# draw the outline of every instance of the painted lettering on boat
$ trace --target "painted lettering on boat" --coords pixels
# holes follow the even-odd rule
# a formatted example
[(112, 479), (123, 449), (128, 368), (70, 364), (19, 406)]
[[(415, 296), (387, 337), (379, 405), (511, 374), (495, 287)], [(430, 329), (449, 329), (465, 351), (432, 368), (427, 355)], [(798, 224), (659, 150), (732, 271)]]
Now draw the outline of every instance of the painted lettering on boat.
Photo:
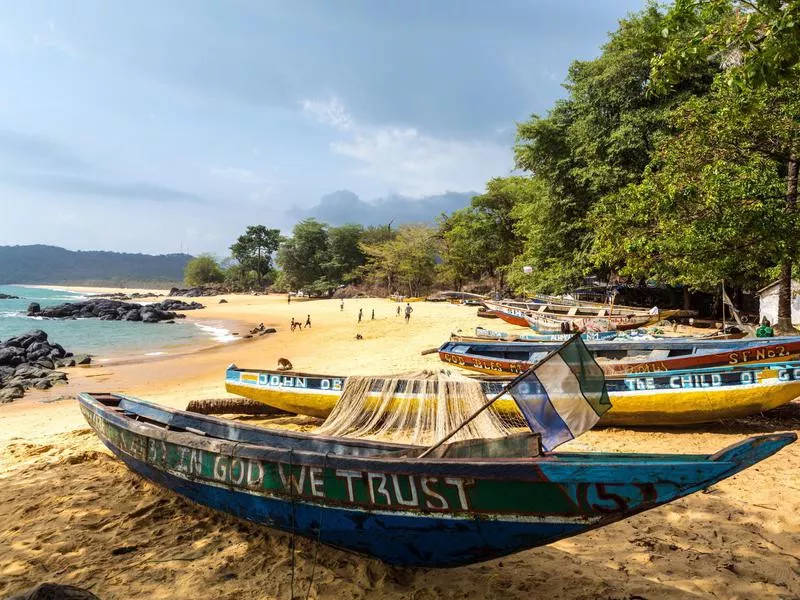
[(464, 367), (472, 367), (489, 372), (501, 372), (521, 373), (528, 369), (528, 364), (520, 361), (508, 362), (503, 362), (480, 359), (474, 357), (455, 354), (442, 351), (440, 354), (442, 361)]
[[(214, 454), (211, 477), (214, 481), (234, 487), (244, 487), (252, 489), (275, 489), (275, 484), (279, 483), (278, 489), (292, 496), (308, 498), (332, 499), (377, 508), (415, 509), (439, 511), (458, 510), (468, 511), (470, 507), (468, 492), (473, 480), (454, 477), (441, 478), (367, 471), (337, 470), (325, 473), (321, 467), (280, 463), (262, 463), (262, 461)], [(193, 477), (202, 476), (202, 451), (181, 447), (181, 453), (176, 469)], [(277, 474), (277, 482), (270, 474)]]
[(575, 492), (577, 505), (586, 511), (594, 511), (609, 514), (613, 514), (625, 511), (632, 507), (637, 507), (657, 502), (658, 493), (654, 484), (650, 483), (618, 484), (596, 483), (579, 483)]
[(729, 353), (729, 364), (734, 364), (764, 360), (789, 356), (789, 353), (782, 344), (777, 346), (766, 348), (752, 348)]

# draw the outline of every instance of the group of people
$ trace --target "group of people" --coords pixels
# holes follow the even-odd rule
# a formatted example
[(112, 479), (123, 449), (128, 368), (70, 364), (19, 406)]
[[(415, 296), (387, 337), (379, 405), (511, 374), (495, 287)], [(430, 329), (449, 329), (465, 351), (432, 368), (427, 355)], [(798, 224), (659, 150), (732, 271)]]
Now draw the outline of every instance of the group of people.
[(296, 321), (293, 316), (290, 324), (290, 331), (294, 331), (297, 329), (310, 328), (311, 324), (310, 313), (305, 321), (305, 325), (302, 325), (300, 321)]
[[(413, 308), (407, 303), (404, 311), (405, 317), (405, 321), (408, 322), (413, 311)], [(358, 317), (359, 324), (363, 318), (363, 308), (359, 308)], [(397, 307), (396, 316), (401, 316), (401, 307), (399, 304)], [(372, 309), (371, 316), (371, 320), (375, 320), (375, 309)], [(340, 310), (343, 311), (344, 309), (344, 304), (343, 299), (340, 304)]]
[[(304, 324), (292, 317), (290, 324), (290, 330), (293, 331), (311, 327), (311, 319), (309, 314)], [(404, 310), (405, 321), (409, 322), (413, 308), (407, 303)], [(359, 308), (358, 317), (359, 324), (363, 318), (363, 308)], [(340, 311), (344, 311), (344, 301), (343, 298), (340, 302)], [(397, 308), (396, 316), (400, 316), (402, 311), (399, 304)], [(371, 319), (375, 320), (375, 309), (372, 309), (371, 315)], [(263, 324), (260, 325), (263, 329)]]

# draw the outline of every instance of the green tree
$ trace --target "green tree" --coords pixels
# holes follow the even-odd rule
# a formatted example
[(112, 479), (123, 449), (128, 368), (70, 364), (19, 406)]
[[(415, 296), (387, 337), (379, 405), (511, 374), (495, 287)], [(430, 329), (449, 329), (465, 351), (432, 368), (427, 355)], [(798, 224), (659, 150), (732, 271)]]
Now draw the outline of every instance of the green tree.
[(362, 244), (362, 249), (368, 258), (363, 270), (369, 280), (387, 287), (388, 292), (400, 292), (410, 296), (417, 296), (427, 291), (436, 278), (436, 260), (439, 253), (438, 231), (432, 226), (420, 225), (403, 225), (398, 228), (396, 236), (392, 239), (370, 244)]
[(726, 73), (721, 72), (711, 94), (688, 101), (674, 116), (678, 134), (664, 141), (641, 183), (628, 188), (596, 207), (597, 253), (625, 256), (627, 273), (658, 276), (661, 280), (701, 288), (715, 288), (722, 278), (742, 287), (757, 287), (777, 269), (780, 273), (779, 330), (791, 329), (791, 267), (798, 257), (796, 238), (798, 229), (797, 198), (798, 156), (800, 152), (800, 91), (791, 84), (749, 89), (729, 85)]
[(240, 236), (230, 248), (232, 255), (246, 270), (255, 272), (258, 285), (262, 288), (264, 279), (272, 270), (272, 255), (278, 248), (281, 238), (279, 229), (269, 229), (262, 225), (247, 226), (246, 233)]
[(327, 269), (332, 259), (330, 250), (328, 225), (320, 222), (312, 218), (301, 221), (295, 225), (291, 237), (283, 241), (278, 251), (277, 262), (283, 273), (283, 279), (290, 288), (297, 290), (314, 288), (317, 292), (324, 287), (328, 291), (337, 285), (333, 282), (327, 279)]
[(660, 140), (671, 135), (671, 111), (693, 96), (707, 92), (714, 75), (714, 65), (704, 65), (683, 75), (680, 83), (664, 95), (648, 94), (652, 58), (665, 50), (668, 41), (663, 34), (665, 15), (652, 3), (644, 10), (622, 21), (597, 59), (590, 61), (576, 61), (570, 66), (567, 82), (568, 98), (558, 101), (545, 118), (536, 117), (518, 126), (516, 157), (518, 167), (533, 174), (540, 184), (533, 203), (519, 209), (523, 231), (529, 231), (522, 256), (510, 270), (518, 287), (520, 283), (518, 268), (522, 262), (534, 267), (534, 277), (528, 281), (541, 291), (560, 292), (574, 288), (586, 274), (607, 275), (624, 265), (599, 263), (593, 255), (594, 229), (587, 216), (598, 201), (640, 180)]
[(676, 0), (667, 13), (664, 25), (663, 34), (668, 43), (664, 51), (653, 57), (653, 81), (656, 91), (662, 91), (682, 80), (686, 73), (705, 63), (716, 63), (723, 70), (726, 83), (737, 89), (750, 89), (766, 85), (776, 85), (785, 81), (796, 81), (796, 67), (800, 59), (800, 0)]
[(328, 244), (330, 255), (330, 260), (325, 266), (326, 275), (329, 280), (336, 283), (350, 283), (358, 278), (358, 269), (365, 263), (366, 258), (360, 246), (361, 241), (364, 235), (364, 227), (356, 224), (346, 224), (338, 227), (329, 227), (328, 232)]
[(531, 178), (515, 176), (493, 179), (488, 183), (486, 192), (473, 198), (469, 206), (441, 219), (439, 227), (442, 240), (442, 259), (441, 272), (459, 288), (467, 280), (481, 278), (485, 276), (496, 278), (497, 287), (503, 289), (506, 268), (522, 249), (522, 239), (516, 230), (515, 210), (518, 205), (530, 202), (535, 184)]
[(201, 254), (201, 255), (189, 261), (184, 270), (184, 281), (186, 285), (195, 286), (211, 283), (219, 283), (224, 281), (224, 273), (215, 259), (209, 254)]

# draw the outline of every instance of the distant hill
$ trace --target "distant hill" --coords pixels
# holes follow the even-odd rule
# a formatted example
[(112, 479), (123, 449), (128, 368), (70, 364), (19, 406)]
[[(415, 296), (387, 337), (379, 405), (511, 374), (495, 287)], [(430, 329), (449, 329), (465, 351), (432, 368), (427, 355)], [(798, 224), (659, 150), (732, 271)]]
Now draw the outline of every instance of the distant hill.
[(0, 284), (17, 283), (39, 284), (90, 283), (96, 284), (106, 282), (121, 285), (126, 282), (172, 283), (182, 281), (184, 267), (193, 257), (187, 254), (152, 255), (99, 251), (71, 251), (58, 247), (42, 245), (0, 246)]

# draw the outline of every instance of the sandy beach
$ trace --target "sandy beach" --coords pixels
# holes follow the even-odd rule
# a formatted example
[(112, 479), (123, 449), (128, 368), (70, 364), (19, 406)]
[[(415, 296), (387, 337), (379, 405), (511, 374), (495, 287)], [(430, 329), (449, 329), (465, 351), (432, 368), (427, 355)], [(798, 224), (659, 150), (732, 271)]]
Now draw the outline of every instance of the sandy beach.
[[(226, 365), (273, 368), (280, 357), (289, 359), (298, 371), (344, 374), (386, 374), (443, 367), (436, 354), (421, 356), (420, 351), (438, 346), (454, 331), (470, 334), (476, 326), (520, 332), (502, 321), (477, 318), (475, 307), (417, 302), (409, 324), (396, 314), (397, 304), (383, 299), (346, 299), (342, 311), (339, 300), (287, 301), (286, 296), (225, 295), (198, 299), (206, 309), (186, 313), (189, 320), (222, 320), (242, 336), (259, 323), (278, 329), (277, 333), (231, 343), (193, 347), (165, 356), (108, 361), (85, 368), (68, 369), (69, 385), (32, 393), (0, 408), (0, 599), (46, 580), (88, 588), (104, 600), (134, 598), (289, 598), (292, 574), (289, 536), (213, 512), (145, 482), (112, 456), (88, 428), (73, 397), (80, 391), (117, 391), (183, 409), (189, 400), (227, 397), (223, 380)], [(476, 598), (796, 598), (800, 595), (800, 446), (796, 443), (764, 462), (708, 490), (597, 531), (487, 563), (443, 571), (401, 569), (321, 546), (314, 568), (315, 544), (302, 539), (297, 545), (294, 593), (303, 598), (314, 569), (310, 598), (387, 598), (391, 599)], [(747, 436), (771, 431), (800, 430), (800, 411), (796, 405), (774, 415), (678, 430), (636, 430), (608, 429), (591, 431), (563, 449), (679, 453), (712, 453)], [(312, 327), (290, 332), (291, 317), (304, 323), (309, 314)], [(82, 292), (133, 291), (69, 287)]]

